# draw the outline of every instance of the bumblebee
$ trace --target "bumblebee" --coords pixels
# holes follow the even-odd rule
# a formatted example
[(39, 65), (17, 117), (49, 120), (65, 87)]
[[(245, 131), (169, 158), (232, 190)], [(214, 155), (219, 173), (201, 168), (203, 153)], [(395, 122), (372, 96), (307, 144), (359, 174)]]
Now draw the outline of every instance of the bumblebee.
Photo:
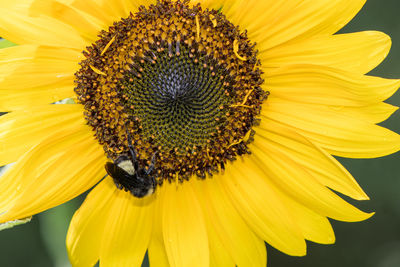
[(128, 155), (122, 155), (117, 158), (113, 163), (109, 162), (105, 163), (105, 168), (109, 176), (113, 178), (114, 182), (118, 188), (123, 190), (128, 191), (134, 196), (140, 198), (153, 194), (156, 188), (156, 182), (155, 177), (151, 175), (155, 168), (155, 160), (157, 152), (153, 155), (150, 166), (146, 169), (140, 167), (136, 156), (137, 154), (132, 144), (132, 139), (128, 130), (126, 131), (127, 135), (129, 151)]

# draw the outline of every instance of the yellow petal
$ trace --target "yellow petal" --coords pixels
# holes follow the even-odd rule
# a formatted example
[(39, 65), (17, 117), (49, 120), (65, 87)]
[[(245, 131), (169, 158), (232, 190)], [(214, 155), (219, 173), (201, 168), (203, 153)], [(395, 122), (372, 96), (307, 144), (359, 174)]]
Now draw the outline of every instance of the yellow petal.
[(33, 59), (35, 51), (37, 50), (38, 45), (22, 45), (18, 46), (14, 46), (0, 49), (0, 75), (1, 79), (7, 76), (11, 73), (18, 67), (25, 63), (29, 62)]
[(200, 266), (204, 267), (209, 266), (209, 249), (207, 232), (199, 201), (194, 194), (192, 187), (191, 182), (186, 182), (179, 185), (166, 183), (163, 184), (162, 209), (162, 214), (163, 234), (166, 251), (170, 265), (179, 267), (188, 266)]
[(265, 86), (270, 91), (272, 96), (298, 102), (337, 106), (363, 106), (370, 104), (377, 103), (387, 99), (395, 93), (400, 85), (400, 80), (382, 78), (357, 74), (329, 67), (312, 65), (292, 65), (277, 69), (269, 73)]
[(131, 193), (119, 190), (114, 194), (114, 200), (107, 217), (107, 222), (105, 226), (106, 231), (103, 233), (102, 244), (100, 254), (100, 266), (114, 266), (118, 267), (141, 266), (145, 254), (149, 243), (152, 227), (155, 195), (142, 199), (135, 198)]
[(335, 159), (330, 155), (315, 145), (305, 138), (288, 127), (285, 127), (277, 123), (269, 121), (264, 124), (265, 128), (256, 128), (256, 135), (254, 145), (263, 150), (271, 147), (278, 150), (304, 169), (320, 183), (334, 190), (358, 200), (364, 200), (369, 199), (350, 173)]
[(357, 74), (325, 66), (305, 65), (289, 65), (285, 67), (273, 70), (268, 76), (265, 87), (271, 92), (271, 101), (275, 101), (276, 97), (286, 101), (292, 101), (307, 104), (316, 111), (320, 109), (326, 109), (352, 117), (372, 123), (378, 123), (387, 119), (398, 108), (381, 102), (394, 94), (400, 85), (400, 80), (388, 79)]
[(306, 244), (300, 230), (296, 224), (292, 216), (287, 208), (279, 197), (279, 193), (271, 182), (264, 178), (265, 174), (253, 162), (253, 157), (246, 156), (239, 159), (232, 164), (227, 166), (225, 174), (216, 176), (215, 179), (220, 179), (226, 193), (243, 218), (258, 236), (274, 247), (289, 255), (301, 256), (306, 254)]
[[(296, 198), (291, 197), (280, 189), (273, 183), (276, 181), (270, 181), (266, 173), (261, 171), (260, 168), (266, 164), (274, 164), (269, 162), (258, 162), (259, 160), (252, 154), (246, 162), (245, 160), (245, 167), (237, 166), (245, 172), (248, 173), (248, 176), (243, 176), (241, 180), (236, 180), (232, 182), (238, 187), (242, 187), (250, 179), (257, 178), (258, 187), (261, 193), (265, 195), (265, 200), (258, 200), (262, 203), (261, 206), (265, 209), (270, 209), (269, 203), (273, 202), (277, 202), (284, 206), (290, 216), (288, 217), (283, 212), (276, 216), (282, 217), (281, 220), (291, 220), (291, 223), (296, 226), (291, 226), (297, 228), (301, 237), (318, 243), (329, 244), (335, 242), (334, 234), (331, 226), (328, 220), (324, 216), (317, 213), (298, 202)], [(250, 220), (249, 216), (254, 216), (253, 213), (243, 212), (243, 216), (246, 220)], [(260, 136), (256, 136), (254, 140), (259, 140)], [(270, 195), (270, 190), (273, 190), (274, 194)], [(279, 226), (280, 222), (274, 222)], [(296, 179), (302, 177), (293, 177)], [(297, 236), (294, 234), (293, 239)], [(232, 164), (236, 165), (236, 161)], [(271, 196), (275, 196), (274, 200)], [(280, 231), (276, 230), (280, 235)], [(267, 243), (271, 243), (268, 239)], [(254, 265), (246, 265), (250, 267)], [(259, 145), (254, 143), (254, 146)], [(277, 227), (274, 225), (270, 227)], [(294, 241), (288, 242), (288, 244)]]
[(323, 65), (363, 74), (368, 72), (382, 62), (389, 52), (391, 44), (390, 37), (381, 32), (372, 31), (361, 32), (326, 36), (318, 36), (313, 38), (297, 41), (290, 42), (265, 51), (259, 55), (264, 71), (268, 73), (269, 69), (278, 68), (284, 65), (303, 64)]
[(104, 165), (106, 161), (102, 147), (97, 143), (89, 126), (83, 124), (81, 127), (55, 132), (23, 155), (3, 176), (0, 180), (0, 186), (2, 193), (0, 200), (0, 222), (24, 218), (61, 204), (79, 195), (87, 190), (97, 183), (105, 174)]
[(261, 128), (268, 129), (267, 121), (271, 120), (291, 127), (297, 132), (306, 137), (331, 154), (345, 157), (356, 158), (369, 158), (382, 156), (397, 152), (400, 148), (400, 136), (397, 134), (387, 129), (358, 118), (348, 116), (329, 107), (319, 107), (276, 98), (270, 97), (264, 106), (262, 112)]
[(2, 37), (17, 44), (38, 44), (62, 47), (74, 48), (82, 50), (87, 44), (77, 31), (70, 26), (56, 19), (44, 16), (39, 16), (35, 17), (29, 16), (29, 8), (32, 0), (21, 0), (9, 1), (1, 0), (0, 3), (1, 8), (0, 9), (2, 15), (0, 18), (0, 31)]
[(334, 109), (338, 113), (351, 117), (357, 118), (364, 121), (375, 124), (384, 121), (389, 118), (392, 114), (398, 110), (398, 107), (388, 104), (384, 102), (380, 102), (378, 103), (364, 106), (356, 107), (350, 107), (334, 106), (330, 108)]
[(129, 16), (130, 12), (135, 13), (141, 5), (147, 6), (151, 4), (155, 4), (156, 1), (148, 0), (137, 0), (133, 1), (123, 0), (115, 0), (111, 1), (107, 0), (76, 0), (71, 2), (71, 6), (88, 14), (89, 14), (98, 20), (104, 22), (102, 24), (112, 26), (113, 22), (118, 21), (122, 18), (125, 18)]
[(266, 250), (263, 240), (256, 236), (238, 213), (232, 202), (222, 190), (225, 185), (220, 180), (218, 176), (214, 178), (198, 181), (194, 181), (194, 185), (197, 195), (201, 202), (207, 225), (208, 234), (210, 241), (211, 263), (215, 262), (215, 266), (266, 266)]
[(151, 240), (149, 246), (148, 250), (148, 254), (150, 266), (169, 267), (168, 257), (166, 253), (163, 236), (162, 219), (161, 221), (162, 215), (162, 207), (161, 198), (158, 193), (163, 189), (155, 191), (155, 194), (157, 194), (156, 201), (154, 204), (154, 219), (152, 223), (153, 225), (153, 231)]
[(269, 180), (283, 192), (298, 202), (321, 215), (343, 221), (360, 221), (369, 218), (373, 214), (368, 214), (361, 211), (349, 204), (323, 185), (298, 164), (278, 149), (274, 147), (266, 145), (261, 147), (260, 143), (256, 143), (251, 148), (254, 155), (254, 162), (248, 163), (248, 168), (253, 168), (252, 164), (260, 166), (264, 174), (264, 178)]
[(352, 1), (344, 0), (300, 0), (284, 1), (266, 0), (262, 1), (256, 0), (242, 0), (240, 4), (235, 7), (234, 11), (227, 13), (228, 18), (235, 24), (240, 26), (241, 31), (247, 30), (249, 38), (258, 43), (260, 52), (292, 40), (305, 39), (317, 35), (330, 35), (336, 32), (351, 20), (358, 12), (364, 4), (366, 0), (356, 0)]
[(106, 29), (109, 25), (95, 17), (72, 6), (67, 3), (62, 3), (57, 0), (35, 0), (32, 4), (29, 10), (29, 14), (33, 17), (42, 16), (47, 16), (60, 21), (72, 27), (79, 32), (79, 33), (88, 43), (92, 43), (97, 40), (97, 35), (102, 29)]
[(56, 84), (43, 86), (36, 88), (20, 89), (16, 90), (0, 89), (0, 111), (4, 112), (17, 111), (23, 109), (27, 109), (34, 106), (48, 104), (68, 98), (74, 98), (75, 94), (73, 90), (74, 86), (72, 81), (65, 80)]
[(306, 207), (295, 200), (291, 199), (287, 195), (283, 194), (281, 196), (289, 209), (293, 217), (300, 229), (304, 238), (313, 242), (323, 244), (333, 244), (335, 241), (335, 236), (331, 225), (329, 221), (326, 217), (319, 214)]
[(109, 216), (111, 207), (115, 199), (115, 192), (117, 189), (112, 179), (105, 179), (89, 193), (84, 202), (72, 218), (68, 231), (66, 242), (68, 253), (72, 266), (77, 267), (81, 267), (94, 266), (99, 259), (101, 243), (105, 228), (105, 225)]
[[(321, 215), (307, 207), (299, 203), (297, 199), (292, 198), (280, 190), (276, 189), (275, 192), (280, 200), (286, 207), (289, 213), (292, 217), (295, 224), (296, 224), (304, 238), (311, 241), (324, 244), (330, 244), (334, 243), (335, 239), (334, 233), (332, 228), (328, 220), (325, 216)], [(243, 265), (246, 266), (254, 266), (252, 265)]]
[[(10, 64), (14, 71), (7, 73), (7, 76), (2, 74), (0, 77), (1, 78), (0, 89), (9, 89), (32, 88), (58, 82), (67, 79), (73, 81), (75, 73), (79, 66), (78, 63), (82, 56), (75, 51), (68, 49), (56, 49), (53, 47), (36, 47), (32, 54), (30, 55), (30, 59), (22, 58), (22, 60), (18, 60), (19, 56), (19, 51), (23, 50), (31, 49), (31, 46), (16, 46), (5, 49), (2, 54), (8, 53), (5, 60), (2, 59), (0, 54), (0, 62), (2, 65), (2, 69), (7, 69)], [(17, 59), (13, 59), (9, 64), (10, 53), (13, 53)], [(22, 78), (25, 81), (21, 81)]]
[(14, 162), (24, 153), (29, 150), (29, 149), (57, 131), (70, 130), (85, 124), (85, 121), (83, 117), (83, 107), (80, 105), (46, 105), (42, 106), (33, 107), (9, 113), (0, 117), (0, 126), (1, 130), (0, 135), (0, 144), (1, 148), (0, 153), (0, 166)]
[(234, 262), (227, 251), (225, 249), (221, 241), (218, 237), (214, 229), (208, 229), (208, 236), (210, 244), (210, 267), (234, 267), (236, 266)]
[(378, 103), (362, 106), (342, 106), (332, 105), (332, 106), (316, 104), (308, 104), (308, 107), (312, 109), (316, 112), (323, 110), (320, 112), (325, 112), (326, 109), (329, 112), (333, 112), (340, 115), (358, 119), (367, 122), (365, 123), (370, 123), (375, 124), (384, 121), (389, 118), (392, 114), (398, 110), (398, 107), (388, 104), (384, 102), (378, 102)]
[(78, 68), (78, 63), (82, 57), (80, 53), (71, 49), (55, 47), (30, 45), (22, 45), (0, 50), (0, 111), (9, 111), (36, 105), (51, 103), (65, 98), (74, 96), (73, 88), (75, 87), (74, 82), (74, 74)]

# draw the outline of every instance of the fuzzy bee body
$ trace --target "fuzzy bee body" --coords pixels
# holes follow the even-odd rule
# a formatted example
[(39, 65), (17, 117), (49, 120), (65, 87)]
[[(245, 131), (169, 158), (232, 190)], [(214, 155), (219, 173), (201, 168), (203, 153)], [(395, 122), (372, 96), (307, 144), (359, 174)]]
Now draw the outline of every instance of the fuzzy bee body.
[(136, 152), (133, 147), (130, 136), (128, 130), (127, 132), (129, 148), (129, 152), (130, 152), (128, 156), (123, 155), (117, 158), (113, 163), (109, 162), (106, 163), (105, 168), (109, 176), (113, 178), (114, 182), (119, 189), (131, 192), (133, 196), (140, 198), (153, 194), (156, 188), (156, 182), (155, 178), (150, 174), (154, 171), (155, 159), (156, 154), (153, 155), (152, 159), (151, 164), (148, 169), (140, 168), (138, 162), (136, 158)]

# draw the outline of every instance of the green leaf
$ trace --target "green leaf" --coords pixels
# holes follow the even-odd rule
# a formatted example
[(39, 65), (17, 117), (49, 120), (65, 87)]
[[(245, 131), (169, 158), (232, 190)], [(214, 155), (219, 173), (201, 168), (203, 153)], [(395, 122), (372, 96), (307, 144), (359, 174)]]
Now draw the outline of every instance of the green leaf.
[(15, 226), (27, 223), (31, 221), (32, 217), (28, 217), (28, 218), (17, 220), (15, 220), (0, 224), (0, 231), (2, 230), (11, 228)]
[(9, 41), (4, 39), (0, 39), (0, 49), (8, 47), (9, 47), (17, 45)]
[(53, 103), (55, 104), (76, 104), (73, 98), (67, 98), (56, 102)]

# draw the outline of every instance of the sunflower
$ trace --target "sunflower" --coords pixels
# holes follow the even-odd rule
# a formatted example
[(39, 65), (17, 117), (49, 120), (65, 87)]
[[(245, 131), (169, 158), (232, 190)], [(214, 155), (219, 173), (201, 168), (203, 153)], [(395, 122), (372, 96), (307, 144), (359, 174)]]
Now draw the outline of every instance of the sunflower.
[(397, 91), (400, 81), (364, 75), (385, 59), (390, 47), (390, 38), (381, 32), (369, 31), (345, 34), (334, 34), (353, 18), (363, 5), (365, 0), (229, 0), (179, 1), (163, 0), (18, 0), (1, 2), (0, 36), (19, 45), (0, 50), (0, 111), (10, 112), (0, 118), (1, 136), (0, 166), (15, 162), (0, 179), (0, 223), (6, 226), (25, 222), (33, 215), (63, 203), (93, 188), (71, 221), (66, 242), (72, 266), (93, 266), (99, 261), (101, 266), (140, 266), (147, 250), (151, 266), (266, 266), (265, 242), (288, 255), (301, 256), (306, 254), (306, 240), (323, 244), (335, 243), (335, 237), (328, 218), (351, 222), (364, 220), (372, 216), (345, 202), (335, 191), (357, 200), (368, 200), (367, 196), (347, 170), (333, 157), (370, 158), (387, 155), (400, 149), (400, 136), (376, 124), (388, 118), (398, 108), (382, 102)]

